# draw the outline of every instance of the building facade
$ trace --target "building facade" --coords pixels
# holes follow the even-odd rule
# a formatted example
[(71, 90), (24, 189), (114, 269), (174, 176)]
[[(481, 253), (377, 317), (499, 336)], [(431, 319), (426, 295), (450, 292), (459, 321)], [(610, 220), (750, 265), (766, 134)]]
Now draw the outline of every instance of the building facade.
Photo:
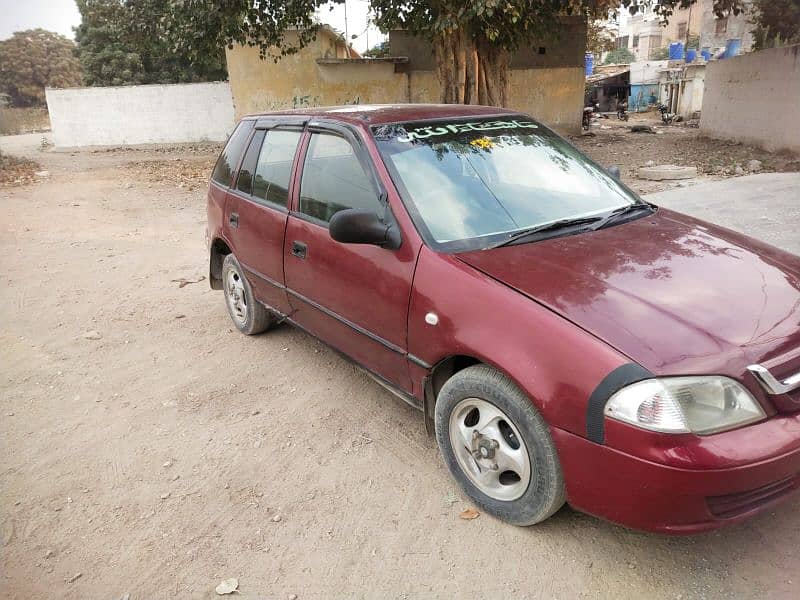
[[(237, 119), (245, 114), (288, 108), (365, 103), (406, 103), (439, 102), (440, 90), (432, 49), (429, 43), (401, 32), (390, 32), (390, 45), (394, 56), (380, 59), (348, 58), (343, 40), (332, 30), (323, 27), (315, 40), (305, 48), (276, 62), (259, 58), (258, 48), (243, 46), (226, 49), (228, 71)], [(521, 49), (513, 56), (509, 76), (509, 108), (527, 113), (560, 131), (568, 133), (580, 131), (585, 81), (584, 74), (585, 24), (581, 18), (564, 18), (558, 35)]]
[(635, 55), (637, 61), (651, 60), (659, 57), (672, 42), (682, 42), (685, 47), (692, 47), (698, 50), (705, 49), (715, 56), (725, 49), (730, 40), (737, 40), (741, 52), (749, 52), (753, 45), (751, 5), (748, 1), (745, 11), (738, 15), (730, 15), (724, 18), (717, 17), (713, 9), (714, 0), (699, 0), (688, 7), (676, 9), (667, 24), (663, 24), (651, 5), (629, 18), (620, 28), (618, 47), (625, 47)]

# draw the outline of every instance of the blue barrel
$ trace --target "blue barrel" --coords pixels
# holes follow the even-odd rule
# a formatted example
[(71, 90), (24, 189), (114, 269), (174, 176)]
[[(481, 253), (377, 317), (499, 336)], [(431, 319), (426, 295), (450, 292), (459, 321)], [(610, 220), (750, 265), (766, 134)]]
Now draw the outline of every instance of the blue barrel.
[(585, 53), (585, 74), (587, 77), (593, 75), (593, 65), (594, 59), (592, 53)]
[(700, 53), (702, 58), (707, 62), (711, 60), (712, 54), (709, 48), (703, 48)]
[(672, 42), (669, 46), (669, 60), (679, 60), (683, 59), (684, 55), (684, 46), (682, 42)]
[(697, 50), (695, 49), (687, 49), (686, 52), (686, 63), (691, 63), (697, 59)]
[(741, 39), (728, 39), (726, 45), (725, 52), (723, 58), (730, 58), (739, 55), (741, 50)]

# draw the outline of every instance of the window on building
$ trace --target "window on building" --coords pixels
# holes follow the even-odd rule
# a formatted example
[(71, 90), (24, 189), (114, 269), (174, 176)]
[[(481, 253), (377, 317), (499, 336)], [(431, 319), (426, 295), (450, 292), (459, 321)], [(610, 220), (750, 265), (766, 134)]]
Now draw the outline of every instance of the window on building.
[(723, 18), (718, 18), (715, 22), (715, 35), (721, 35), (727, 33), (727, 17)]
[(355, 153), (350, 143), (344, 138), (335, 135), (319, 133), (313, 135), (310, 141), (303, 170), (300, 194), (300, 212), (327, 223), (336, 212), (350, 208), (370, 210), (382, 216), (384, 209), (371, 180)]
[(634, 48), (638, 48), (639, 46), (639, 35), (634, 35), (632, 39), (632, 47)]
[(682, 40), (686, 38), (687, 28), (687, 22), (683, 22), (678, 24), (677, 32), (678, 40)]
[(620, 49), (624, 48), (628, 48), (629, 36), (625, 35), (627, 36), (622, 36), (617, 38), (617, 48)]

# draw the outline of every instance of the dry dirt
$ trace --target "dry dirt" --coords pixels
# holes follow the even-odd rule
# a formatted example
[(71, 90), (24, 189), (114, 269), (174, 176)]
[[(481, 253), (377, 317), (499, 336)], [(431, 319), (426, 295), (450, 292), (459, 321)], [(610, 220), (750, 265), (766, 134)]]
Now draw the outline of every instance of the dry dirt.
[[(711, 139), (703, 136), (697, 128), (688, 127), (683, 123), (663, 125), (657, 112), (652, 111), (648, 113), (632, 114), (628, 122), (622, 122), (613, 115), (609, 118), (596, 119), (588, 134), (572, 137), (572, 141), (600, 164), (619, 166), (625, 183), (638, 193), (651, 193), (687, 184), (687, 182), (649, 181), (636, 178), (636, 170), (651, 160), (658, 165), (667, 164), (697, 167), (700, 176), (689, 183), (722, 179), (736, 176), (736, 166), (741, 167), (743, 174), (749, 174), (747, 167), (749, 160), (757, 160), (762, 163), (759, 172), (800, 172), (800, 157), (791, 153), (771, 153), (758, 148), (737, 143)], [(657, 133), (634, 133), (629, 130), (631, 125), (650, 125)]]
[(672, 538), (636, 533), (567, 509), (533, 529), (508, 526), (486, 515), (467, 521), (457, 516), (470, 505), (454, 486), (417, 414), (319, 342), (287, 326), (250, 339), (232, 328), (220, 295), (201, 280), (206, 274), (204, 190), (190, 178), (176, 181), (174, 171), (208, 173), (212, 153), (185, 149), (67, 154), (30, 150), (51, 176), (42, 183), (0, 190), (1, 305), (0, 443), (0, 597), (25, 599), (214, 598), (219, 581), (236, 576), (241, 598), (624, 598), (791, 598), (800, 581), (800, 498), (736, 527), (692, 538)]

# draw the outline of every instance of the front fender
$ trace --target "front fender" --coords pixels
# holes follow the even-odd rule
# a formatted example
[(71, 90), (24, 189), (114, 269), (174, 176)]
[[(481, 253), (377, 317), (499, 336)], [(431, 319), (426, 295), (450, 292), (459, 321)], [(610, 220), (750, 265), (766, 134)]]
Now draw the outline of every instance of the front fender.
[[(439, 254), (424, 246), (418, 260), (409, 312), (408, 335), (408, 352), (431, 366), (450, 356), (470, 356), (493, 366), (511, 378), (530, 398), (550, 425), (586, 437), (588, 399), (594, 390), (609, 373), (630, 360), (607, 344), (556, 313), (471, 267), (451, 255)], [(435, 314), (439, 321), (434, 325), (430, 324), (429, 312)]]

